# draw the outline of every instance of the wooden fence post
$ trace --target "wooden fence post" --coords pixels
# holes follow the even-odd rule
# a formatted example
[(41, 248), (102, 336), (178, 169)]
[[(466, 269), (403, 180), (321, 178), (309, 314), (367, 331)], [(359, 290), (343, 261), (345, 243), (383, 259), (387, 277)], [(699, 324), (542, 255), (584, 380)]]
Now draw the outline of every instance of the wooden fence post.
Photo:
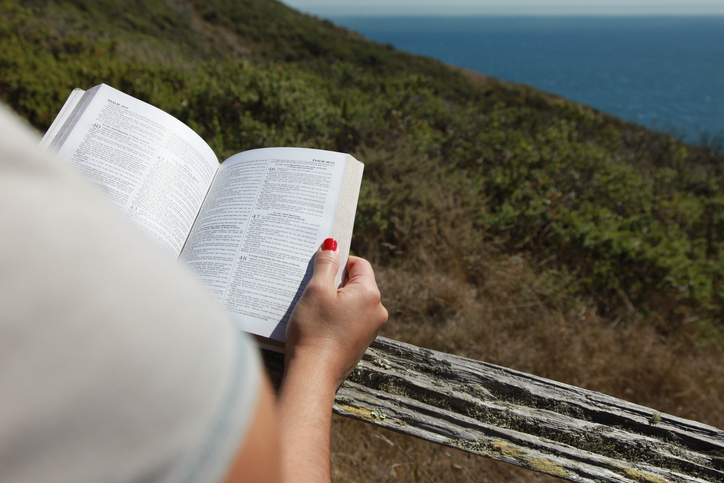
[[(334, 409), (336, 413), (444, 445), (573, 481), (586, 482), (724, 482), (724, 430), (665, 414), (606, 395), (486, 363), (421, 348), (408, 344), (379, 337), (368, 350), (363, 360), (337, 393)], [(265, 361), (273, 379), (278, 381), (283, 367), (283, 355), (265, 351)]]

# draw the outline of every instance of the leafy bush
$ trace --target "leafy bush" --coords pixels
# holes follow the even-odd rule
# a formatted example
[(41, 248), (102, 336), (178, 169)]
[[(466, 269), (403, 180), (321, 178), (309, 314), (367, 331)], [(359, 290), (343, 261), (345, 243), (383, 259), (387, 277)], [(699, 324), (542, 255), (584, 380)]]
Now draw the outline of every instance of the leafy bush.
[(328, 22), (297, 14), (274, 0), (212, 1), (196, 8), (177, 8), (160, 0), (141, 6), (107, 0), (77, 0), (61, 4), (36, 0), (25, 7), (15, 0), (0, 2), (0, 97), (39, 129), (46, 129), (73, 87), (88, 88), (102, 81), (166, 110), (199, 132), (222, 158), (240, 150), (271, 145), (299, 145), (352, 152), (368, 164), (358, 214), (354, 249), (391, 267), (406, 259), (456, 273), (472, 283), (485, 283), (485, 246), (493, 244), (506, 254), (522, 254), (539, 262), (541, 274), (559, 273), (573, 296), (593, 297), (603, 315), (629, 306), (660, 321), (666, 331), (695, 316), (717, 327), (724, 318), (724, 197), (722, 185), (724, 159), (712, 143), (699, 148), (527, 87), (472, 76), (429, 59), (413, 56), (365, 40)]

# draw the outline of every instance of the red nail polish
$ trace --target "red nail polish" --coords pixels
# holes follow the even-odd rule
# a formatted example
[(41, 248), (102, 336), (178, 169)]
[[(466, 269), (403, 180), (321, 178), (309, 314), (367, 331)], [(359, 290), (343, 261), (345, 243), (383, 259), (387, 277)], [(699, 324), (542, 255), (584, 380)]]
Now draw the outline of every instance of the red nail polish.
[(338, 244), (336, 240), (332, 238), (329, 238), (325, 239), (322, 245), (322, 250), (325, 251), (335, 251), (337, 248)]

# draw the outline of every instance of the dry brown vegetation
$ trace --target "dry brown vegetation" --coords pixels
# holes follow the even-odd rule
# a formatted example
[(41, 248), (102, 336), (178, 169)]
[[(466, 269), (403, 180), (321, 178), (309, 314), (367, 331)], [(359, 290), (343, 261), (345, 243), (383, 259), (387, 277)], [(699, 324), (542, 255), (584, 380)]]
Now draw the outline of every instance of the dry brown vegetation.
[[(370, 176), (385, 174), (380, 192), (405, 193), (403, 202), (411, 206), (423, 206), (435, 226), (407, 226), (403, 220), (392, 220), (405, 227), (405, 247), (375, 246), (367, 233), (357, 237), (365, 255), (375, 261), (378, 280), (391, 319), (382, 334), (387, 337), (520, 370), (604, 393), (685, 418), (724, 428), (724, 351), (715, 338), (703, 345), (699, 326), (693, 321), (671, 331), (634, 310), (624, 309), (611, 318), (597, 315), (595, 302), (571, 295), (551, 283), (560, 279), (522, 255), (503, 255), (492, 241), (478, 241), (464, 218), (466, 210), (460, 203), (461, 196), (438, 197), (434, 203), (424, 196), (435, 188), (458, 194), (466, 186), (458, 180), (457, 191), (443, 184), (430, 165), (413, 161), (404, 153), (398, 152), (394, 166), (372, 151), (365, 155)], [(334, 420), (333, 460), (335, 481), (365, 482), (370, 481), (555, 481), (550, 477), (339, 417)], [(408, 178), (429, 186), (404, 187)], [(385, 251), (394, 251), (396, 263), (386, 262)]]
[[(584, 301), (573, 304), (565, 312), (547, 306), (536, 291), (536, 282), (524, 260), (513, 258), (489, 262), (490, 283), (482, 292), (453, 276), (427, 271), (407, 271), (403, 269), (378, 268), (379, 283), (391, 315), (385, 336), (430, 348), (490, 362), (602, 392), (669, 413), (724, 428), (724, 371), (721, 348), (717, 346), (701, 347), (684, 331), (674, 337), (664, 337), (634, 314), (627, 314), (613, 320), (596, 316)], [(336, 481), (552, 481), (556, 479), (504, 464), (485, 459), (343, 418), (336, 418), (334, 424), (333, 459)]]

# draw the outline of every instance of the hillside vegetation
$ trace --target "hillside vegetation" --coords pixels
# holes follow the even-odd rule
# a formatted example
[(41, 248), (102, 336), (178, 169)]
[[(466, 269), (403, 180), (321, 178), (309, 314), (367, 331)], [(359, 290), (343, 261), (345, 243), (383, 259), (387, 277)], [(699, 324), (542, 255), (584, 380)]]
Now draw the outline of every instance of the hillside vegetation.
[[(165, 110), (195, 129), (222, 159), (238, 151), (264, 146), (295, 145), (350, 152), (366, 164), (352, 250), (373, 261), (391, 318), (384, 334), (420, 345), (477, 358), (594, 389), (717, 426), (724, 426), (722, 338), (724, 319), (724, 159), (715, 145), (694, 146), (536, 90), (464, 71), (380, 45), (326, 21), (302, 15), (273, 0), (128, 0), (63, 0), (0, 1), (0, 98), (42, 132), (48, 127), (73, 87), (89, 88), (102, 81)], [(351, 422), (337, 420), (334, 463), (339, 480), (470, 481), (535, 478), (531, 474)]]

